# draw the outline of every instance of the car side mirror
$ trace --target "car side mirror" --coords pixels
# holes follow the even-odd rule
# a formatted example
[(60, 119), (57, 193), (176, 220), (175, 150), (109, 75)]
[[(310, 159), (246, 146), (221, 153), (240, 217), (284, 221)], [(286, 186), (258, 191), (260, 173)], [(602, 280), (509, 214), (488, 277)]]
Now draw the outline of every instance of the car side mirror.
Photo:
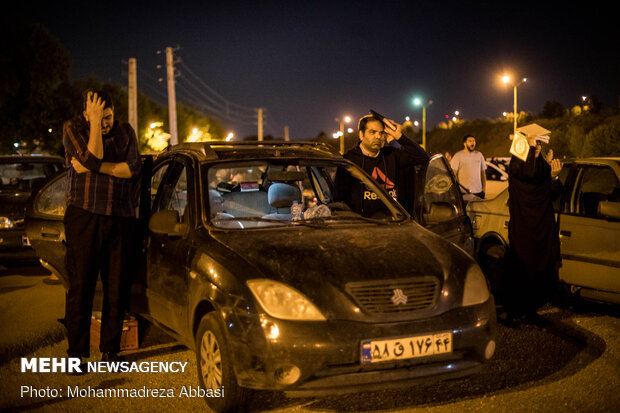
[(456, 208), (453, 204), (446, 202), (434, 202), (430, 204), (429, 213), (425, 215), (425, 219), (427, 224), (436, 224), (442, 222), (449, 221), (457, 216), (457, 212)]
[(172, 236), (182, 236), (186, 234), (188, 229), (188, 225), (180, 222), (180, 217), (178, 211), (174, 210), (165, 210), (156, 212), (152, 215), (149, 221), (149, 230), (154, 233)]
[(620, 219), (620, 202), (604, 201), (600, 201), (598, 207), (598, 215), (602, 217)]

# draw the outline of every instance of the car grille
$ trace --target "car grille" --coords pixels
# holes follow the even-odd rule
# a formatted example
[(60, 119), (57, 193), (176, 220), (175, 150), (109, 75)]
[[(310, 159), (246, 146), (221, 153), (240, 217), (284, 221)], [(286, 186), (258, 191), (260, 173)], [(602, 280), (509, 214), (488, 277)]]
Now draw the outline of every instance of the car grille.
[[(346, 283), (346, 290), (354, 299), (360, 307), (370, 313), (378, 314), (405, 313), (419, 311), (431, 308), (435, 305), (439, 291), (439, 280), (435, 277), (428, 276), (414, 278)], [(404, 302), (403, 295), (406, 296), (406, 302)], [(401, 290), (402, 296), (397, 290)]]

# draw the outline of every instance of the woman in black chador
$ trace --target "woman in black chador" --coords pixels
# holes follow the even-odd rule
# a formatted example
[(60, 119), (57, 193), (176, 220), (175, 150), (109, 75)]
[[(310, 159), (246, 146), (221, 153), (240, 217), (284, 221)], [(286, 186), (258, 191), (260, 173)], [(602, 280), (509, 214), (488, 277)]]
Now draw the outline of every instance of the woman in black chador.
[(528, 140), (531, 147), (525, 162), (513, 155), (509, 167), (509, 207), (510, 217), (509, 228), (508, 283), (507, 312), (512, 321), (519, 321), (529, 324), (545, 324), (546, 320), (539, 316), (536, 310), (545, 303), (555, 287), (558, 277), (558, 270), (561, 264), (559, 237), (552, 202), (561, 195), (562, 185), (557, 178), (562, 168), (561, 162), (553, 157), (553, 153), (550, 149), (546, 158), (541, 155), (541, 141)]

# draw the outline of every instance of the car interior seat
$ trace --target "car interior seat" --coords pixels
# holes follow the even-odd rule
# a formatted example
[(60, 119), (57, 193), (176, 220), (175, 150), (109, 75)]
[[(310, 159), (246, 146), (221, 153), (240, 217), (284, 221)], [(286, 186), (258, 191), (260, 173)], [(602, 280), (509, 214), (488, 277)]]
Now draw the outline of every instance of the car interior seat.
[(228, 228), (237, 228), (241, 229), (244, 228), (243, 224), (238, 221), (232, 221), (226, 220), (232, 218), (236, 218), (231, 214), (224, 212), (224, 205), (225, 201), (223, 196), (216, 190), (212, 189), (209, 189), (209, 204), (211, 219), (214, 224), (219, 227)]
[(266, 219), (275, 219), (290, 220), (292, 216), (290, 208), (294, 201), (301, 202), (301, 192), (298, 186), (277, 182), (270, 185), (268, 191), (268, 202), (271, 207), (275, 208), (276, 212), (263, 216)]
[(257, 191), (229, 192), (222, 193), (224, 200), (224, 212), (232, 215), (235, 217), (260, 217), (270, 212), (271, 210), (269, 206), (267, 191)]

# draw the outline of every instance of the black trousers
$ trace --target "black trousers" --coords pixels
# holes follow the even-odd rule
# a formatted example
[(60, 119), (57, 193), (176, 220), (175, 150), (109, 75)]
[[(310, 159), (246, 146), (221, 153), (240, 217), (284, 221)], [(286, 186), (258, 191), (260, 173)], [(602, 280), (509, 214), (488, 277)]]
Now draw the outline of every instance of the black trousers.
[(99, 349), (103, 352), (119, 352), (120, 342), (125, 311), (128, 307), (131, 283), (134, 271), (132, 263), (138, 250), (134, 238), (136, 227), (136, 218), (117, 217), (96, 214), (70, 205), (66, 211), (64, 220), (67, 249), (66, 257), (69, 282), (69, 287), (66, 297), (66, 323), (68, 339), (68, 356), (73, 357), (90, 357), (90, 331), (91, 317), (96, 284), (100, 274), (103, 288), (102, 324)]

